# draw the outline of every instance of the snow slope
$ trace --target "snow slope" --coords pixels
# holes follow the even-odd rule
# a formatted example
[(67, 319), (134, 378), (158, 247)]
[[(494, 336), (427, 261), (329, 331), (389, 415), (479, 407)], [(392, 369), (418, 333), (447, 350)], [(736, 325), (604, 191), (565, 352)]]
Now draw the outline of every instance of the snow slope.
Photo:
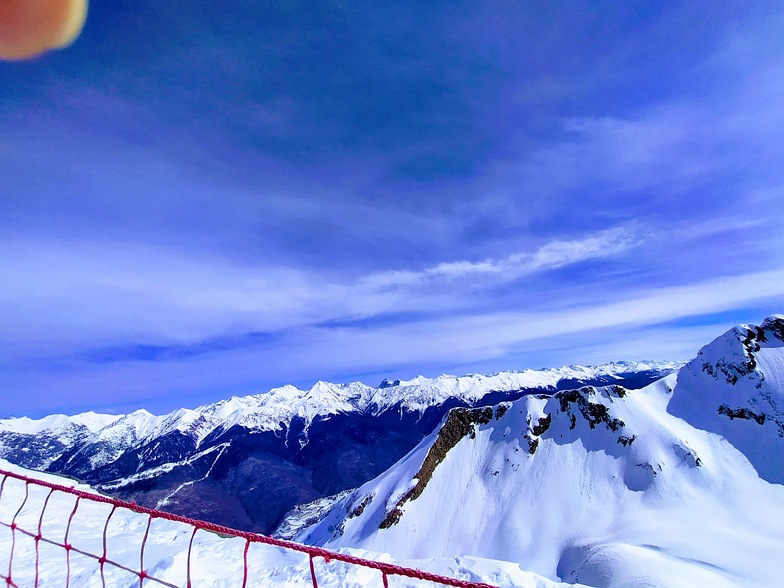
[(389, 470), (337, 503), (323, 520), (301, 532), (297, 540), (332, 547), (351, 546), (389, 553), (398, 558), (430, 558), (457, 554), (519, 562), (522, 568), (552, 579), (604, 587), (637, 586), (779, 586), (784, 575), (784, 487), (761, 480), (745, 456), (722, 437), (699, 429), (665, 410), (680, 376), (673, 374), (639, 391), (613, 386), (526, 397), (493, 407), (452, 410), (437, 430)]
[[(240, 586), (242, 582), (244, 541), (240, 539), (227, 539), (211, 533), (200, 532), (195, 536), (191, 561), (192, 588), (218, 588)], [(554, 588), (566, 586), (521, 570), (517, 564), (468, 557), (395, 562), (460, 579), (492, 583), (501, 587)], [(179, 586), (185, 585), (188, 546), (193, 530), (189, 526), (156, 518), (151, 524), (149, 537), (144, 548), (145, 571), (152, 576)], [(254, 543), (248, 553), (249, 585), (286, 588), (311, 585), (308, 556)], [(107, 552), (110, 559), (135, 570), (139, 567), (141, 545), (149, 517), (120, 509), (115, 511), (107, 528)], [(75, 548), (98, 555), (102, 553), (102, 531), (111, 510), (111, 506), (81, 500), (69, 534), (69, 541)], [(336, 562), (327, 563), (317, 559), (316, 566), (319, 586), (356, 588), (381, 584), (380, 574), (376, 571)], [(49, 500), (42, 526), (42, 536), (62, 542), (70, 513), (74, 510), (75, 498), (56, 491)], [(41, 542), (40, 547), (40, 587), (64, 586), (66, 577), (66, 562), (64, 549)], [(14, 551), (12, 572), (14, 581), (21, 586), (33, 586), (36, 555), (33, 539), (17, 533)], [(95, 588), (103, 586), (97, 561), (72, 551), (70, 565), (72, 586)], [(10, 478), (5, 482), (0, 500), (0, 520), (9, 524), (25, 498), (25, 483)], [(48, 490), (30, 484), (28, 498), (16, 521), (21, 528), (35, 531)], [(105, 568), (106, 585), (118, 588), (134, 588), (139, 586), (139, 577), (107, 564)], [(0, 526), (0, 571), (7, 573), (12, 544), (11, 530)], [(31, 472), (0, 460), (0, 469), (10, 470), (58, 484), (71, 485), (67, 479)], [(343, 550), (359, 557), (391, 562), (390, 556), (358, 550)], [(428, 584), (391, 577), (390, 586), (424, 586)], [(145, 586), (160, 585), (147, 579)], [(81, 485), (79, 490), (90, 491), (89, 487)]]

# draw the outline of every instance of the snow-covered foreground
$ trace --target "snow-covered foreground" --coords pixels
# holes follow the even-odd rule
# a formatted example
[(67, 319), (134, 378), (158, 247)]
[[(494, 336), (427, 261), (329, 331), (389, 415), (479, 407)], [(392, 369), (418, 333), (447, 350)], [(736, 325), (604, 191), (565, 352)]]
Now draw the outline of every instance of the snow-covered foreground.
[[(225, 588), (242, 586), (245, 540), (238, 538), (224, 538), (206, 531), (199, 531), (194, 538), (190, 565), (193, 588)], [(395, 561), (395, 563), (458, 579), (488, 583), (502, 587), (552, 588), (567, 585), (548, 580), (523, 570), (516, 564), (472, 557)], [(144, 549), (144, 570), (151, 576), (175, 586), (185, 586), (187, 581), (188, 549), (193, 531), (192, 526), (154, 518)], [(248, 586), (285, 587), (312, 586), (308, 556), (272, 546), (252, 544), (248, 553)], [(148, 522), (148, 516), (118, 509), (111, 517), (107, 530), (107, 558), (133, 570), (139, 570), (142, 545)], [(0, 522), (10, 524), (17, 512), (16, 523), (22, 529), (36, 533), (48, 489), (30, 484), (26, 503), (24, 482), (8, 477), (0, 497)], [(71, 524), (68, 541), (76, 549), (100, 556), (103, 552), (103, 531), (112, 509), (110, 505), (81, 500)], [(350, 587), (383, 586), (379, 571), (334, 561), (328, 563), (316, 557), (317, 584), (322, 587)], [(76, 497), (54, 491), (47, 505), (41, 528), (43, 538), (64, 543), (69, 517), (74, 508)], [(39, 545), (39, 586), (64, 586), (68, 573), (65, 549), (42, 541)], [(34, 586), (36, 556), (34, 539), (17, 531), (13, 552), (12, 579), (20, 587)], [(98, 561), (72, 551), (70, 557), (70, 586), (83, 588), (103, 587)], [(104, 571), (106, 586), (119, 588), (139, 586), (139, 576), (107, 564)], [(7, 574), (12, 546), (12, 532), (6, 525), (0, 528), (0, 573)], [(57, 484), (72, 485), (68, 480), (27, 470), (0, 460), (0, 468)], [(392, 562), (390, 556), (357, 549), (343, 549), (342, 552), (377, 561)], [(435, 586), (431, 583), (390, 575), (389, 586)], [(145, 579), (144, 586), (162, 585), (150, 579)], [(89, 486), (77, 485), (78, 490), (90, 491)]]

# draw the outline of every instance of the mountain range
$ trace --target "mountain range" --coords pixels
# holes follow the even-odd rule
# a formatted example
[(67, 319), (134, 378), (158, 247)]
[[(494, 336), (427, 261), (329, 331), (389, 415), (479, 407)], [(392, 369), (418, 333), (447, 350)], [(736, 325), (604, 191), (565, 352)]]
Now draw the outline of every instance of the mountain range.
[(359, 383), (337, 384), (318, 382), (308, 391), (285, 385), (265, 393), (221, 401), (195, 409), (181, 409), (160, 417), (143, 410), (124, 415), (81, 414), (73, 416), (55, 415), (40, 419), (12, 418), (0, 420), (0, 457), (27, 468), (70, 476), (102, 491), (137, 503), (239, 528), (268, 533), (280, 525), (285, 514), (295, 506), (358, 487), (388, 469), (435, 428), (450, 409), (514, 400), (533, 393), (553, 392), (583, 385), (622, 385), (638, 388), (674, 370), (681, 364), (657, 362), (620, 362), (594, 367), (571, 366), (562, 368), (498, 373), (490, 375), (419, 377), (407, 381), (385, 380), (376, 388)]

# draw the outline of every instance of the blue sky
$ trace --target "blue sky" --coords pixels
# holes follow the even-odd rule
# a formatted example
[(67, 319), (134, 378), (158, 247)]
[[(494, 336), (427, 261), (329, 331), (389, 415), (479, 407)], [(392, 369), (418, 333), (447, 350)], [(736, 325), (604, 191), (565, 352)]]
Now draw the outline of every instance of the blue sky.
[(291, 2), (172, 0), (93, 0), (84, 33), (72, 47), (26, 62), (0, 65), (0, 415), (147, 409), (161, 412), (290, 383), (306, 387), (318, 380), (379, 382), (381, 378), (491, 371), (626, 359), (690, 359), (703, 344), (738, 322), (756, 322), (784, 307), (784, 10), (777, 2), (373, 2)]

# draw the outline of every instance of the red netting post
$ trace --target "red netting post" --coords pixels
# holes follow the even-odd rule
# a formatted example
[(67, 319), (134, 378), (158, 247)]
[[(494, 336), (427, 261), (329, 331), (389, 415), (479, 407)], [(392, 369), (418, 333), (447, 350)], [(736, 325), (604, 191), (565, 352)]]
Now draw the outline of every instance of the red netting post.
[(246, 588), (247, 584), (248, 572), (248, 555), (250, 544), (250, 539), (246, 539), (246, 543), (244, 548), (243, 561), (243, 579), (242, 588)]
[(309, 554), (309, 563), (313, 588), (318, 588), (318, 584), (315, 571), (313, 557), (314, 559), (314, 557), (313, 553)]
[(10, 526), (12, 535), (11, 551), (10, 552), (8, 574), (6, 580), (7, 584), (13, 584), (12, 579), (12, 570), (16, 539), (16, 532), (17, 526), (16, 521), (18, 516), (24, 507), (29, 497), (29, 482), (25, 482), (25, 497), (14, 515)]
[(150, 529), (151, 525), (154, 515), (150, 513), (147, 523), (146, 528), (142, 542), (140, 550), (140, 569), (138, 573), (140, 580), (139, 584), (139, 588), (142, 588), (144, 580), (147, 576), (144, 566), (144, 553), (149, 534)]
[(70, 584), (70, 553), (73, 546), (68, 541), (70, 531), (73, 519), (78, 509), (81, 497), (77, 496), (73, 509), (68, 519), (64, 541), (64, 548), (66, 552), (66, 563), (67, 567), (66, 588), (69, 588)]
[(388, 578), (386, 572), (382, 572), (383, 587), (386, 588), (388, 588)]
[[(2, 496), (4, 491), (4, 487), (6, 482), (8, 478), (8, 474), (5, 474), (3, 478), (2, 483), (0, 483), (0, 501), (2, 500)], [(7, 584), (11, 584), (11, 580), (10, 576), (11, 572), (10, 567), (10, 561), (9, 563), (9, 571), (8, 575), (3, 579), (5, 579)]]
[(103, 588), (106, 588), (106, 584), (104, 570), (105, 564), (108, 559), (108, 550), (107, 539), (108, 527), (113, 516), (118, 506), (114, 504), (108, 516), (104, 527), (102, 539), (103, 551), (101, 556), (98, 561), (99, 563), (102, 585)]
[(192, 549), (195, 536), (199, 528), (194, 526), (193, 532), (190, 539), (187, 555), (186, 572), (187, 583), (186, 584), (187, 588), (192, 588), (191, 575), (191, 565)]
[(44, 516), (51, 497), (54, 492), (51, 488), (44, 502), (38, 522), (37, 531), (35, 538), (35, 575), (34, 586), (37, 588), (39, 584), (40, 545), (40, 542), (42, 538), (42, 525)]

